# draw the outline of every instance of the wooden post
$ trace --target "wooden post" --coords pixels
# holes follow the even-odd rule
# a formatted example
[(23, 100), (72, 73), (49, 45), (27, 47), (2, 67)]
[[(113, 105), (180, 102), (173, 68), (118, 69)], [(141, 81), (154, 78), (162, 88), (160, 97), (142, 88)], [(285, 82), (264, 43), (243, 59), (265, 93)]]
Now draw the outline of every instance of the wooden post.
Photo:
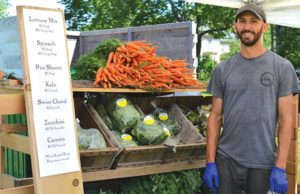
[(297, 171), (298, 163), (297, 159), (298, 147), (297, 148), (298, 142), (298, 134), (297, 136), (298, 130), (298, 95), (295, 95), (294, 97), (293, 108), (293, 126), (292, 131), (293, 129), (291, 140), (291, 145), (289, 151), (288, 159), (287, 164), (287, 170), (286, 168), (289, 185), (289, 189), (287, 193), (288, 194), (297, 194)]

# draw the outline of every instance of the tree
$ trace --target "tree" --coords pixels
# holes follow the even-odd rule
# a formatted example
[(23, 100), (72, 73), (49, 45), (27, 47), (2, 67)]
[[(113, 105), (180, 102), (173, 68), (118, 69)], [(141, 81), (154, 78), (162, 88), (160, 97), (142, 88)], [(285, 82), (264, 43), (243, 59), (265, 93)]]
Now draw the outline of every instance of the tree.
[(7, 16), (8, 1), (6, 0), (0, 0), (0, 18)]
[(86, 30), (107, 29), (123, 27), (136, 26), (187, 21), (196, 21), (198, 38), (197, 51), (198, 56), (201, 50), (201, 40), (204, 35), (209, 34), (217, 38), (222, 38), (227, 34), (233, 23), (235, 10), (233, 9), (195, 3), (186, 3), (185, 1), (175, 0), (105, 0), (96, 0), (92, 1), (82, 0), (61, 0), (61, 3), (66, 6), (65, 15), (69, 29), (76, 30)]
[(272, 26), (273, 30), (272, 36), (273, 38), (273, 49), (275, 52), (291, 61), (295, 68), (300, 68), (300, 49), (299, 51), (300, 43), (300, 29), (293, 28), (280, 26)]

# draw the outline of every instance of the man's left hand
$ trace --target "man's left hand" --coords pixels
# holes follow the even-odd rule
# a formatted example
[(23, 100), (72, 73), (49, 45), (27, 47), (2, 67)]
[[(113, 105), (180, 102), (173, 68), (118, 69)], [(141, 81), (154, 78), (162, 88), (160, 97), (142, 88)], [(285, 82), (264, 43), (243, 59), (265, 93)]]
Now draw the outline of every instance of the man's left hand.
[(270, 189), (271, 191), (276, 193), (285, 194), (287, 192), (288, 188), (288, 183), (285, 171), (285, 169), (279, 168), (275, 166), (275, 167), (272, 168), (272, 171), (270, 177)]

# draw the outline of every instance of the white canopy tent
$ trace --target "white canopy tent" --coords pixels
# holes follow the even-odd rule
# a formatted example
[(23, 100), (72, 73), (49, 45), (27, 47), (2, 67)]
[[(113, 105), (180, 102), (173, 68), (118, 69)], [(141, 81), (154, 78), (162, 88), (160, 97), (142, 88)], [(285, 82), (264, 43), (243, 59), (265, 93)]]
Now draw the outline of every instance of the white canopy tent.
[[(298, 28), (300, 28), (300, 0), (259, 0), (255, 1), (261, 3), (265, 10), (267, 17), (267, 22), (271, 24), (273, 24), (291, 27)], [(239, 7), (252, 0), (184, 0), (187, 2), (194, 2), (198, 3), (214, 5), (219, 6), (235, 8), (239, 8)]]

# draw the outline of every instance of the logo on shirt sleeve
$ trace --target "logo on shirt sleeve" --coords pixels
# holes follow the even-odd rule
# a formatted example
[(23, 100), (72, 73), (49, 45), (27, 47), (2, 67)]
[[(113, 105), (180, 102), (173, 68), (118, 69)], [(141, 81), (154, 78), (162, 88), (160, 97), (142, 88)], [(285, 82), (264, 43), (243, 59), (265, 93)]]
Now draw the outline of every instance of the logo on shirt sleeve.
[(261, 84), (265, 86), (269, 86), (273, 85), (274, 81), (274, 75), (272, 73), (268, 72), (264, 72), (261, 76), (260, 80)]

